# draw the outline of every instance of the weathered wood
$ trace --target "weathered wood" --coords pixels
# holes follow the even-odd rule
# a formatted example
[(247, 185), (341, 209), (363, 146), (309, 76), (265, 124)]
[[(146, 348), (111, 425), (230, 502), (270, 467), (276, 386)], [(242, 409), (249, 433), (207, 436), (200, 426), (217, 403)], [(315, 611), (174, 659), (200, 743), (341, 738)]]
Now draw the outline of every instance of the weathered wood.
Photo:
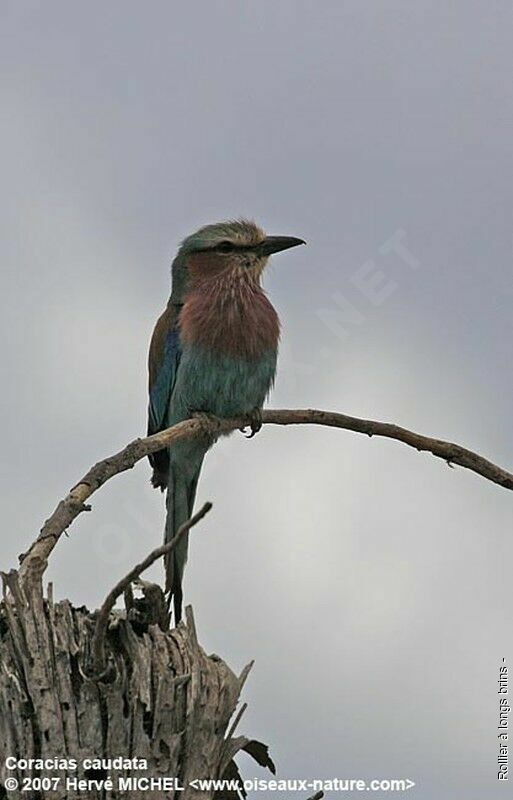
[[(112, 610), (104, 647), (109, 667), (100, 680), (94, 675), (91, 649), (97, 615), (71, 605), (67, 599), (54, 604), (51, 590), (45, 598), (39, 582), (22, 584), (16, 571), (4, 576), (4, 594), (0, 609), (0, 784), (10, 777), (21, 782), (26, 775), (61, 778), (58, 789), (25, 792), (0, 790), (0, 797), (58, 800), (112, 800), (123, 797), (174, 798), (173, 789), (129, 793), (118, 789), (119, 777), (176, 777), (186, 789), (178, 795), (186, 799), (214, 797), (214, 792), (197, 791), (187, 783), (198, 778), (219, 778), (233, 773), (232, 757), (243, 747), (251, 751), (251, 743), (229, 728), (248, 669), (238, 676), (217, 656), (207, 656), (198, 643), (191, 607), (186, 608), (186, 622), (167, 632), (158, 624), (147, 624), (143, 612)], [(76, 760), (77, 770), (27, 769), (5, 770), (7, 757), (19, 758)], [(83, 760), (118, 758), (147, 760), (147, 770), (108, 769), (87, 773)], [(65, 789), (65, 778), (100, 779), (110, 776), (116, 789)], [(148, 596), (161, 594), (160, 588), (145, 584)]]
[[(161, 449), (172, 446), (180, 439), (197, 435), (206, 428), (214, 435), (223, 434), (250, 424), (250, 418), (224, 419), (212, 419), (209, 424), (198, 417), (186, 420), (158, 433), (143, 439), (136, 439), (119, 452), (99, 462), (91, 468), (60, 502), (27, 552), (21, 556), (20, 576), (22, 581), (40, 578), (46, 569), (47, 561), (59, 538), (79, 514), (91, 508), (85, 501), (106, 482), (115, 475), (132, 468), (142, 458)], [(513, 474), (474, 452), (455, 443), (422, 435), (394, 424), (355, 417), (339, 413), (312, 409), (277, 410), (267, 409), (262, 412), (262, 423), (277, 425), (317, 425), (348, 430), (369, 436), (383, 437), (399, 441), (419, 451), (430, 452), (436, 457), (446, 461), (449, 466), (459, 465), (509, 490), (513, 490)]]
[[(0, 609), (0, 781), (20, 780), (26, 775), (62, 778), (59, 786), (20, 793), (17, 789), (0, 790), (0, 798), (32, 797), (41, 800), (114, 800), (121, 797), (174, 798), (174, 787), (130, 792), (119, 788), (118, 779), (130, 775), (127, 764), (118, 770), (108, 763), (86, 774), (85, 759), (143, 759), (145, 768), (131, 771), (132, 777), (176, 778), (185, 789), (178, 795), (186, 800), (214, 798), (214, 788), (200, 791), (190, 783), (199, 779), (239, 778), (233, 758), (242, 748), (263, 766), (275, 771), (265, 745), (234, 734), (243, 709), (229, 728), (248, 669), (237, 677), (219, 657), (206, 655), (198, 643), (191, 608), (186, 609), (186, 621), (175, 630), (167, 631), (168, 614), (161, 588), (140, 581), (144, 599), (134, 598), (131, 583), (150, 563), (176, 544), (180, 531), (172, 542), (152, 553), (111, 590), (99, 614), (91, 614), (84, 608), (75, 608), (66, 600), (54, 604), (51, 591), (45, 599), (42, 584), (49, 556), (65, 530), (81, 512), (91, 508), (84, 502), (111, 477), (130, 468), (145, 456), (204, 430), (205, 423), (196, 418), (183, 422), (150, 437), (134, 441), (122, 451), (94, 465), (59, 504), (21, 560), (20, 570), (3, 576), (4, 594)], [(395, 425), (310, 409), (263, 411), (262, 420), (269, 425), (314, 424), (391, 438), (470, 470), (507, 489), (513, 490), (513, 474), (459, 445), (421, 435)], [(6, 771), (5, 762), (10, 757), (36, 760), (59, 759), (77, 762), (77, 769), (59, 770), (34, 765)], [(65, 778), (102, 780), (109, 775), (113, 780), (113, 788), (65, 788)], [(250, 423), (247, 418), (211, 421), (211, 433), (222, 434)], [(113, 609), (119, 595), (126, 597), (126, 614)], [(235, 800), (237, 790), (227, 790), (215, 799)], [(205, 512), (205, 507), (186, 524), (190, 526)]]

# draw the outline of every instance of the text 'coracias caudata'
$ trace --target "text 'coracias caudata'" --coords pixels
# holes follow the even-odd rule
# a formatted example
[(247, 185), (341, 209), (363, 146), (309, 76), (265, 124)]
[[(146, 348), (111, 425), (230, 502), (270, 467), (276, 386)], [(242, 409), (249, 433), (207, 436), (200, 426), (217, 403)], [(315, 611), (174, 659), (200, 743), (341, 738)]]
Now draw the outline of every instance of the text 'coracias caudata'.
[[(151, 341), (149, 357), (149, 414), (148, 433), (152, 434), (200, 413), (223, 418), (251, 415), (253, 432), (259, 429), (259, 414), (275, 379), (280, 325), (278, 316), (261, 285), (262, 274), (271, 254), (305, 243), (301, 238), (283, 236), (268, 236), (252, 221), (243, 219), (204, 226), (183, 241), (172, 264), (172, 292), (166, 309), (157, 322)], [(153, 486), (167, 490), (165, 542), (169, 542), (192, 514), (198, 479), (204, 456), (217, 438), (206, 430), (203, 434), (175, 442), (171, 448), (151, 454)], [(183, 573), (187, 557), (188, 537), (186, 533), (166, 559), (166, 590), (173, 599), (176, 625), (181, 617)]]

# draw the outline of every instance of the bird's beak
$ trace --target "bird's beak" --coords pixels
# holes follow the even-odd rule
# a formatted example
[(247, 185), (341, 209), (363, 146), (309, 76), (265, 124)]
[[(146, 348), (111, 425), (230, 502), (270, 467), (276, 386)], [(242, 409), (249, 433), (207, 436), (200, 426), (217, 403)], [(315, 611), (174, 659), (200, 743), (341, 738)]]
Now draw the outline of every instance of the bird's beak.
[(306, 244), (305, 241), (299, 238), (286, 236), (269, 236), (260, 244), (256, 247), (259, 253), (264, 256), (268, 256), (274, 253), (300, 245)]

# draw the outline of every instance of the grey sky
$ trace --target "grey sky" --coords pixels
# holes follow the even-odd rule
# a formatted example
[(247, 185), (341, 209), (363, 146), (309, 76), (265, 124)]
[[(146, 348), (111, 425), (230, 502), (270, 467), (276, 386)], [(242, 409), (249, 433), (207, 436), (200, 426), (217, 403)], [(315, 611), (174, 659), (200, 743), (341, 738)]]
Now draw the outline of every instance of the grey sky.
[[(512, 8), (504, 2), (291, 2), (33, 2), (4, 0), (0, 13), (2, 114), (1, 314), (4, 360), (2, 397), (3, 568), (11, 567), (65, 491), (93, 462), (145, 431), (146, 351), (151, 329), (169, 294), (169, 263), (178, 241), (201, 224), (243, 214), (252, 216), (271, 233), (303, 236), (309, 246), (275, 258), (265, 281), (283, 320), (283, 342), (278, 380), (271, 402), (275, 407), (324, 407), (389, 420), (468, 445), (507, 467), (512, 465), (511, 376), (512, 231)], [(257, 659), (244, 695), (250, 704), (242, 729), (269, 743), (281, 777), (410, 777), (418, 786), (409, 793), (417, 800), (482, 800), (508, 796), (496, 777), (498, 665), (503, 656), (512, 664), (512, 498), (505, 490), (398, 444), (322, 430), (267, 428), (249, 443), (238, 434), (209, 454), (197, 497), (214, 501), (214, 511), (194, 534), (186, 581), (186, 599), (194, 605), (201, 641), (236, 668)], [(95, 607), (127, 568), (162, 540), (164, 501), (149, 486), (149, 466), (142, 464), (104, 489), (56, 552), (51, 571), (58, 595)], [(370, 260), (392, 287), (388, 298), (376, 306), (355, 285)], [(399, 230), (419, 265), (414, 269), (385, 246)], [(332, 318), (342, 302), (352, 303), (354, 319), (342, 337)]]

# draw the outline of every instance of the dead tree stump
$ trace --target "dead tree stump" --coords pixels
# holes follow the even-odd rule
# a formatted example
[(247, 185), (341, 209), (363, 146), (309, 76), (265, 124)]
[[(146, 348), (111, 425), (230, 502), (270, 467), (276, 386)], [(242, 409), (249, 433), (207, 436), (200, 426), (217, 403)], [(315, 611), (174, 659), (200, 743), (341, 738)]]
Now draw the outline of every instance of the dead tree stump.
[[(237, 677), (218, 656), (207, 656), (198, 644), (191, 608), (186, 609), (186, 621), (170, 632), (163, 594), (158, 586), (143, 584), (143, 600), (134, 600), (131, 586), (145, 569), (176, 546), (178, 539), (210, 510), (208, 503), (186, 523), (171, 542), (153, 552), (112, 589), (99, 612), (91, 614), (86, 608), (75, 608), (66, 600), (54, 604), (51, 593), (45, 598), (42, 586), (48, 559), (60, 538), (80, 513), (91, 510), (86, 501), (112, 477), (131, 468), (143, 457), (173, 445), (181, 439), (204, 433), (204, 422), (192, 418), (146, 438), (134, 440), (121, 451), (95, 464), (60, 502), (21, 561), (20, 571), (3, 574), (4, 592), (0, 608), (0, 798), (50, 800), (137, 798), (193, 798), (234, 800), (245, 793), (239, 781), (234, 788), (197, 787), (196, 781), (214, 779), (240, 780), (233, 757), (242, 748), (274, 773), (274, 767), (264, 744), (234, 734), (245, 705), (228, 730), (249, 666)], [(445, 460), (450, 466), (460, 465), (509, 490), (513, 490), (513, 474), (457, 444), (424, 436), (398, 426), (336, 413), (311, 410), (264, 410), (261, 421), (272, 425), (315, 424), (394, 439)], [(251, 418), (211, 420), (213, 435), (249, 426)], [(119, 780), (169, 779), (184, 788), (178, 793), (176, 784), (166, 787), (120, 787)], [(127, 612), (114, 611), (115, 602), (124, 593)], [(34, 779), (28, 790), (21, 792), (26, 777)], [(82, 785), (79, 781), (96, 781), (99, 785)]]
[[(129, 600), (129, 612), (112, 611), (105, 639), (106, 668), (101, 675), (92, 674), (92, 653), (98, 613), (91, 614), (86, 608), (74, 608), (67, 599), (54, 604), (51, 590), (44, 598), (41, 581), (23, 583), (16, 571), (4, 576), (4, 594), (0, 611), (0, 797), (13, 798), (113, 800), (121, 797), (174, 798), (213, 798), (216, 791), (198, 791), (197, 779), (238, 778), (233, 756), (243, 748), (264, 765), (274, 768), (263, 744), (233, 736), (235, 724), (227, 730), (251, 664), (238, 676), (216, 655), (207, 656), (198, 643), (191, 607), (186, 608), (186, 622), (167, 632), (155, 619), (155, 605), (164, 602), (160, 587), (144, 584), (145, 598), (153, 598), (148, 607)], [(217, 796), (236, 797), (238, 793), (218, 792)], [(9, 789), (15, 779), (18, 789)], [(179, 784), (185, 791), (174, 793)], [(21, 793), (24, 784), (29, 790)]]

